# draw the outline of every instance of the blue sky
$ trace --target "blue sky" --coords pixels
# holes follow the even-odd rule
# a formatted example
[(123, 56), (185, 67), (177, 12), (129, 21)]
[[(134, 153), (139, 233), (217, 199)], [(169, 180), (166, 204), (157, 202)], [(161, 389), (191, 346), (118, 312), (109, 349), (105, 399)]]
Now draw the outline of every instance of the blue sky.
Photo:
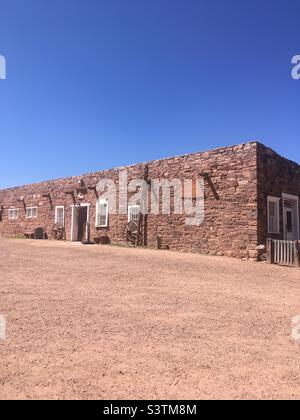
[(244, 1), (238, 0), (107, 0), (0, 0), (0, 53), (7, 59), (7, 80), (0, 80), (0, 139), (1, 145), (0, 188), (59, 177), (79, 174), (96, 170), (253, 140), (259, 140), (289, 158), (300, 162), (300, 82), (291, 78), (291, 58), (300, 52), (300, 37), (299, 28), (300, 0), (259, 0)]

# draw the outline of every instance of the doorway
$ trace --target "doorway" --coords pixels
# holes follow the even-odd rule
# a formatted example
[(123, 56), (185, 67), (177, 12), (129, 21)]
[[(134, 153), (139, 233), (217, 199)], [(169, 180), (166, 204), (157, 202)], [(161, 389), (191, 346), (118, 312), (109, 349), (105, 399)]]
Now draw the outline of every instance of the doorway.
[(82, 204), (79, 206), (72, 206), (72, 212), (71, 235), (71, 241), (80, 241), (80, 242), (86, 239), (86, 225), (88, 221), (89, 223), (89, 204)]
[(284, 239), (290, 241), (294, 241), (299, 240), (299, 200), (297, 196), (293, 196), (285, 194), (283, 196), (283, 209), (284, 231)]

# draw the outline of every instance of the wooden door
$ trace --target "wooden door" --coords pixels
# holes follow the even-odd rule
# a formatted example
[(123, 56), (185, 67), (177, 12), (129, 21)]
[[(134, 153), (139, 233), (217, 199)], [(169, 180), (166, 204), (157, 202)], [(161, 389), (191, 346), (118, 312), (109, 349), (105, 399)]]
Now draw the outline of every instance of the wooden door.
[(79, 207), (78, 210), (79, 214), (78, 215), (78, 241), (81, 241), (86, 240), (86, 232), (87, 214), (87, 208), (86, 206), (84, 207)]

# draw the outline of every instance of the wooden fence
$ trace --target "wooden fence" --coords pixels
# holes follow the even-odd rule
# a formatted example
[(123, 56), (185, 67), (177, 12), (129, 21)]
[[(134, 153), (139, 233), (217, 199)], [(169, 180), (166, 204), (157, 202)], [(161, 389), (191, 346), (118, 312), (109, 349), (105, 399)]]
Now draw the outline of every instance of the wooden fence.
[(267, 239), (267, 259), (268, 263), (281, 265), (288, 266), (293, 266), (300, 267), (300, 247), (299, 249), (300, 241), (290, 241)]

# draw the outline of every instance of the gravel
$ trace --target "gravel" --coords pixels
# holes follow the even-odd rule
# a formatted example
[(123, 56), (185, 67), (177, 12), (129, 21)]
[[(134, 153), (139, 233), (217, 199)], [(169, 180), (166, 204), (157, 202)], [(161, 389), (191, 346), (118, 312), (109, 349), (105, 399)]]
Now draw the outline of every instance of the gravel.
[(0, 314), (7, 319), (7, 340), (0, 340), (0, 399), (288, 399), (300, 397), (300, 345), (291, 338), (292, 318), (300, 313), (300, 270), (231, 259), (173, 252), (99, 245), (92, 246), (63, 242), (0, 239)]

